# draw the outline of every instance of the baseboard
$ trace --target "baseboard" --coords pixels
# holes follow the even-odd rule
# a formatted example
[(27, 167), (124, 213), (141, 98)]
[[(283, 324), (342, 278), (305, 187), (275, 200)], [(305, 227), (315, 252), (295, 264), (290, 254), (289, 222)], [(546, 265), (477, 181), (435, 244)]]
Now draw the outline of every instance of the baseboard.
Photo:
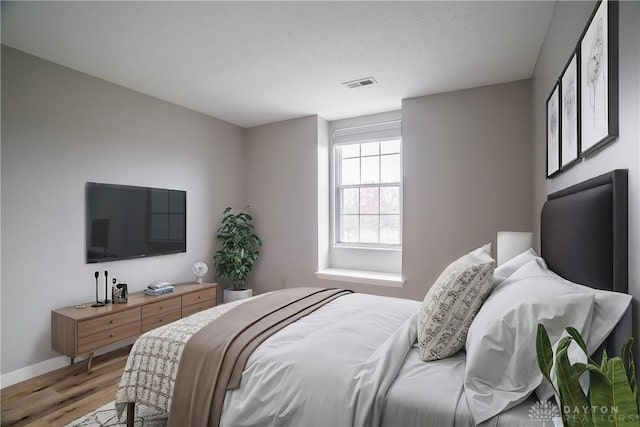
[(63, 367), (69, 365), (70, 359), (64, 355), (37, 363), (0, 376), (0, 388), (4, 388), (11, 385), (27, 380)]
[[(70, 363), (70, 358), (66, 356), (60, 356), (47, 360), (4, 374), (0, 378), (0, 389), (34, 378), (69, 365)], [(134, 337), (106, 347), (95, 352), (94, 357), (102, 355), (121, 347), (132, 344), (138, 337)], [(74, 359), (74, 363), (78, 363), (88, 359), (88, 356), (84, 355)]]

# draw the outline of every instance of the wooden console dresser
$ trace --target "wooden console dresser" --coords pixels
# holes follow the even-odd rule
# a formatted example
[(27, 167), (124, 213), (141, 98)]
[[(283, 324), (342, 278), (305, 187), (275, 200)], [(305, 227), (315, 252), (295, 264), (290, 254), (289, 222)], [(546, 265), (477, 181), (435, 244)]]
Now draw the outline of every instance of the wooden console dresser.
[(174, 292), (156, 296), (146, 295), (142, 292), (130, 293), (126, 304), (108, 304), (103, 307), (91, 307), (89, 302), (87, 308), (67, 307), (51, 311), (51, 334), (52, 348), (71, 358), (71, 364), (78, 355), (89, 355), (88, 369), (90, 372), (94, 352), (99, 349), (139, 335), (150, 330), (203, 310), (213, 307), (217, 304), (217, 285), (213, 283), (191, 284), (176, 284)]

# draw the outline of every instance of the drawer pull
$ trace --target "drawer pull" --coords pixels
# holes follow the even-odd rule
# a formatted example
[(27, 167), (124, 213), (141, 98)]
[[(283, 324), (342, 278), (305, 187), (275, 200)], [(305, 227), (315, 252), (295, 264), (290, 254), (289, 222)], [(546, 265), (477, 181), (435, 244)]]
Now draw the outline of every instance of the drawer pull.
[(112, 333), (108, 336), (111, 338), (115, 337), (114, 336), (114, 334)]
[(159, 321), (159, 323), (162, 323), (164, 319), (161, 318)]
[(110, 324), (113, 324), (114, 322), (113, 318), (112, 320), (109, 321)]
[(162, 304), (160, 307), (160, 309), (161, 311), (164, 307)]
[(201, 296), (198, 296), (198, 299), (201, 299)]

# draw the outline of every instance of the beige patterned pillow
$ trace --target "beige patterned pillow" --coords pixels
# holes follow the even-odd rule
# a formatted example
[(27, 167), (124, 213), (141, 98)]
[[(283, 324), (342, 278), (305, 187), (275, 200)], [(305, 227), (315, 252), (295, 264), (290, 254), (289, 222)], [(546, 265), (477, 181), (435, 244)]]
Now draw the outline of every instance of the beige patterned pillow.
[(452, 263), (443, 271), (426, 295), (418, 319), (418, 341), (421, 357), (424, 361), (439, 360), (454, 354), (464, 346), (468, 330), (473, 319), (491, 290), (495, 262), (486, 246), (463, 256)]

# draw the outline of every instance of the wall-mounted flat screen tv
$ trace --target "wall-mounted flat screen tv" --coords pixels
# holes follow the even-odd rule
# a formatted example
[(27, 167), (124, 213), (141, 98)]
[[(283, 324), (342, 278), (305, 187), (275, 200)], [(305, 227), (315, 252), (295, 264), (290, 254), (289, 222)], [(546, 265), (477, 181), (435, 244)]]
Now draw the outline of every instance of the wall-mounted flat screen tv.
[(86, 186), (86, 245), (87, 263), (93, 263), (186, 252), (186, 191), (88, 182)]

